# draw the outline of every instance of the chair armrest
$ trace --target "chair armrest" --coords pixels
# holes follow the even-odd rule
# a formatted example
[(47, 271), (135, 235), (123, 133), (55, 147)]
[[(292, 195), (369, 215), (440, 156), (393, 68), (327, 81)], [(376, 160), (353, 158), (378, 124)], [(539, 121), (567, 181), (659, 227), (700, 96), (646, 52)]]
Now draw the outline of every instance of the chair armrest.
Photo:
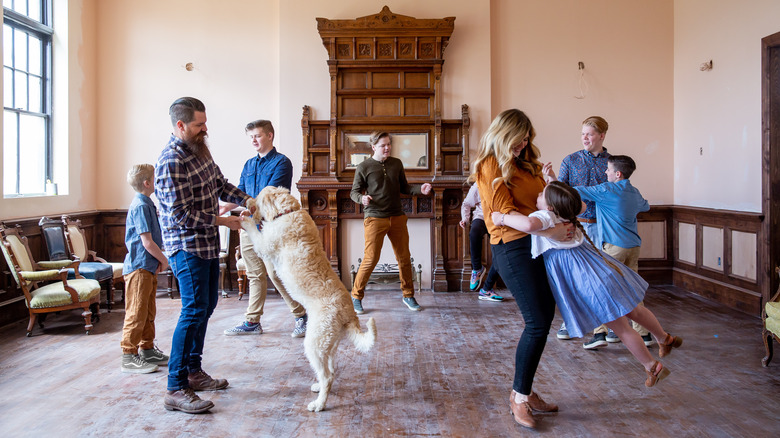
[(70, 267), (74, 260), (61, 260), (59, 261), (42, 261), (38, 262), (39, 266), (45, 269), (54, 269), (58, 270), (66, 267)]
[(50, 270), (40, 271), (22, 271), (18, 272), (19, 276), (25, 280), (25, 281), (32, 282), (51, 280), (56, 280), (60, 278), (60, 271), (55, 269)]

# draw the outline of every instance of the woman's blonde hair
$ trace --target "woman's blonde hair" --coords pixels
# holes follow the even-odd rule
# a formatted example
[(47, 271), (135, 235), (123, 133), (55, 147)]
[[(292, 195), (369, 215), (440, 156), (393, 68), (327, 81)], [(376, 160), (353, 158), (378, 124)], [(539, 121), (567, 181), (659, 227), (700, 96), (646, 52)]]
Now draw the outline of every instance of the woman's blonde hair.
[[(529, 118), (521, 111), (517, 109), (510, 109), (502, 112), (494, 119), (481, 139), (475, 160), (473, 164), (472, 173), (469, 177), (469, 182), (475, 182), (482, 163), (488, 156), (494, 156), (498, 162), (502, 176), (495, 179), (492, 183), (493, 188), (501, 182), (505, 183), (508, 187), (512, 185), (510, 181), (515, 172), (515, 164), (535, 176), (541, 175), (542, 164), (539, 160), (540, 154), (538, 149), (533, 143), (536, 133)], [(516, 159), (513, 154), (513, 146), (521, 143), (527, 135), (528, 143)]]

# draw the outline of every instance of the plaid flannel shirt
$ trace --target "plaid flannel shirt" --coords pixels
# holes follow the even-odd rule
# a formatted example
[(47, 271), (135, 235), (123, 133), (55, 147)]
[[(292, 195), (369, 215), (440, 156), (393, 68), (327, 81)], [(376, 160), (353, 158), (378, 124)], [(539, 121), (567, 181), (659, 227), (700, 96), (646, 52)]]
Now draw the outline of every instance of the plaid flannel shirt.
[(155, 194), (159, 202), (160, 218), (166, 256), (171, 257), (176, 251), (183, 250), (204, 259), (213, 259), (218, 257), (219, 249), (217, 218), (220, 198), (224, 201), (243, 205), (249, 196), (227, 181), (212, 158), (201, 158), (194, 155), (189, 147), (180, 139), (173, 135), (161, 153), (155, 168)]

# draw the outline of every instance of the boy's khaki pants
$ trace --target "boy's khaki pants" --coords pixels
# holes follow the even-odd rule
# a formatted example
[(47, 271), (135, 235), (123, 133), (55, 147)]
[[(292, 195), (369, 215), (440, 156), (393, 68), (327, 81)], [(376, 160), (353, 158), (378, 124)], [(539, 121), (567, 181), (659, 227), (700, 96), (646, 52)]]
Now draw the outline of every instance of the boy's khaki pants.
[(154, 348), (155, 330), (157, 275), (144, 269), (138, 269), (124, 276), (125, 288), (125, 320), (120, 344), (124, 354), (138, 354), (139, 349), (150, 349)]

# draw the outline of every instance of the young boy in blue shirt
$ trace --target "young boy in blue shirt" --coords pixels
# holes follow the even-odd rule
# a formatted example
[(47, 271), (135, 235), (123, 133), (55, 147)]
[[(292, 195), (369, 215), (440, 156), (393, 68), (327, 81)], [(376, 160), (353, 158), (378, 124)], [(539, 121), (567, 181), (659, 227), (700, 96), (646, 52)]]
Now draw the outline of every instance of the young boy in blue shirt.
[[(637, 214), (649, 210), (649, 204), (637, 189), (631, 185), (629, 179), (637, 167), (632, 157), (621, 155), (613, 155), (608, 158), (607, 173), (607, 182), (594, 186), (579, 186), (575, 188), (584, 200), (595, 201), (597, 221), (603, 243), (602, 249), (608, 254), (638, 273), (638, 263), (641, 241), (638, 231)], [(621, 342), (616, 336), (610, 338), (605, 325), (594, 330), (594, 338), (589, 342), (584, 344), (584, 348), (591, 349), (607, 345), (608, 342)], [(633, 328), (641, 335), (647, 347), (655, 343), (647, 329), (632, 321)]]
[(163, 242), (156, 208), (150, 196), (154, 191), (154, 167), (150, 164), (140, 164), (132, 167), (127, 176), (127, 181), (137, 193), (127, 212), (125, 242), (128, 252), (123, 265), (126, 300), (126, 310), (121, 342), (122, 354), (121, 372), (130, 373), (150, 373), (156, 371), (159, 365), (166, 365), (169, 357), (154, 346), (155, 330), (157, 273), (168, 269), (168, 261), (161, 249)]

